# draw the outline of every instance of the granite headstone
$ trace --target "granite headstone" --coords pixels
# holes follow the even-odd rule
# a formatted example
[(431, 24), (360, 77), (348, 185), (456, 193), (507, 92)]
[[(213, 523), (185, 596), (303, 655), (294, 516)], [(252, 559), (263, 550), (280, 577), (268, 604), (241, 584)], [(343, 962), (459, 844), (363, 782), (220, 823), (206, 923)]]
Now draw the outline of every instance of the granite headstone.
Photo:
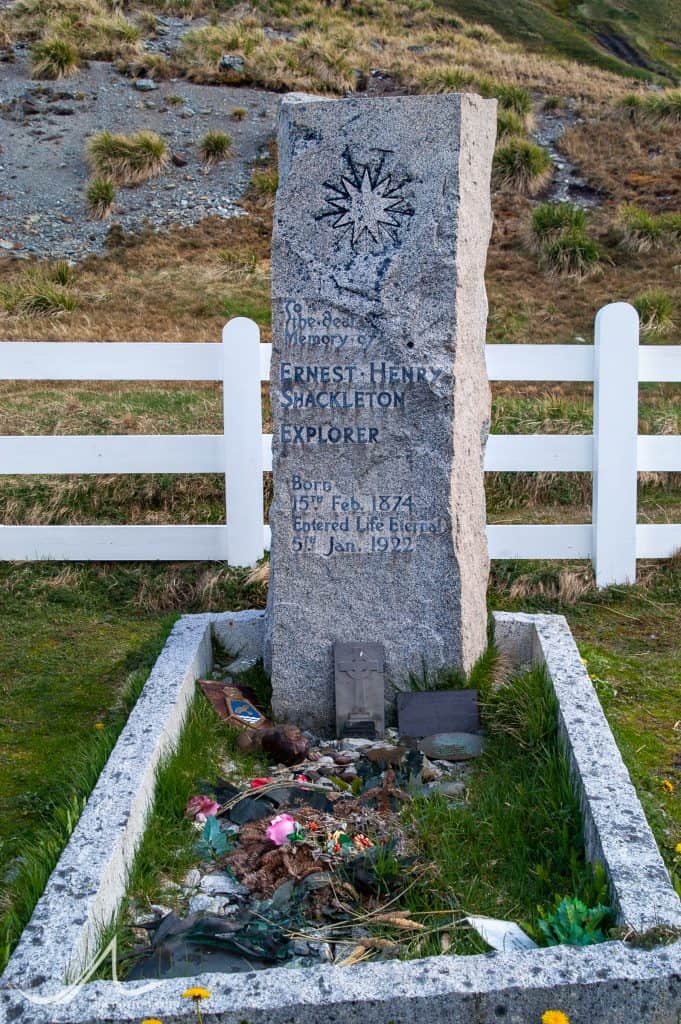
[(272, 547), (266, 634), (266, 662), (272, 673), (274, 714), (322, 731), (334, 725), (333, 645), (338, 641), (384, 644), (387, 680), (398, 682), (409, 673), (446, 666), (469, 668), (485, 647), (487, 560), (483, 467), (490, 401), (484, 354), (486, 312), (484, 269), (491, 224), (489, 184), (495, 133), (495, 102), (474, 96), (456, 95), (329, 100), (291, 94), (281, 102), (278, 133), (279, 179), (273, 230), (273, 339), (271, 381), (274, 495), (271, 513)]

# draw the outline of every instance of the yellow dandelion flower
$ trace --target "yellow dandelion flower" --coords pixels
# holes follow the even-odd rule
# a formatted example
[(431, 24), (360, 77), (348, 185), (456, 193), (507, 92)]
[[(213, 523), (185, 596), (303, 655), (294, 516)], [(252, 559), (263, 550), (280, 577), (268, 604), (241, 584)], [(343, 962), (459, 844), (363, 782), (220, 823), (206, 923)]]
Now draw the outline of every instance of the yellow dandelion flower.
[(156, 1018), (146, 1018), (140, 1023), (143, 1024), (163, 1024), (163, 1022)]
[(96, 723), (95, 724), (94, 728), (98, 730), (102, 730), (105, 728), (105, 724), (101, 721)]
[(675, 847), (675, 851), (677, 854), (681, 854), (681, 842), (678, 842)]
[(211, 992), (204, 988), (196, 986), (197, 987), (191, 987), (187, 989), (182, 993), (182, 997), (185, 998), (197, 1000), (202, 1000), (210, 998)]
[(673, 793), (674, 789), (673, 783), (668, 779), (663, 779), (662, 784), (663, 788), (669, 793)]
[(542, 1024), (570, 1024), (569, 1017), (561, 1011), (557, 1010), (548, 1010), (543, 1013), (541, 1020)]

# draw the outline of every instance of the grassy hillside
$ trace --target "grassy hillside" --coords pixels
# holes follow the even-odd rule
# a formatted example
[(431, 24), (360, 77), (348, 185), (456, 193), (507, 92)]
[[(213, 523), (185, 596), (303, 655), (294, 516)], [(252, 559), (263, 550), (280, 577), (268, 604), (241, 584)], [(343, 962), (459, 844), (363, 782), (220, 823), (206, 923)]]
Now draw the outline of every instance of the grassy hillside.
[(518, 42), (532, 50), (559, 55), (636, 78), (650, 78), (658, 75), (676, 83), (681, 72), (681, 6), (677, 0), (661, 0), (653, 4), (645, 0), (595, 0), (585, 3), (576, 3), (572, 0), (515, 0), (507, 5), (491, 0), (439, 0), (442, 6), (468, 19), (491, 25), (508, 40)]

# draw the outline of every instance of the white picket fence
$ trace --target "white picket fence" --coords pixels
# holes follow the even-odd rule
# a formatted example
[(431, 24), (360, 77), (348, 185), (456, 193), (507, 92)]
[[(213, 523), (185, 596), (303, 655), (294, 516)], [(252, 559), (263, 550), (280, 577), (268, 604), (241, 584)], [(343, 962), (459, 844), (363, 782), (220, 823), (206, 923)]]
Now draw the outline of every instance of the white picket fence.
[[(179, 381), (222, 381), (224, 400), (224, 430), (218, 435), (0, 436), (0, 474), (225, 473), (226, 483), (226, 523), (215, 525), (150, 525), (0, 526), (0, 560), (220, 560), (236, 565), (253, 565), (269, 546), (270, 528), (263, 524), (263, 472), (272, 469), (271, 435), (262, 435), (261, 381), (269, 380), (271, 345), (261, 344), (257, 324), (239, 317), (225, 326), (222, 343), (0, 343), (0, 380)], [(681, 382), (681, 346), (639, 346), (637, 313), (626, 303), (613, 303), (598, 311), (594, 345), (489, 345), (486, 350), (489, 378), (494, 381), (594, 381), (594, 435), (491, 435), (486, 449), (485, 470), (502, 472), (555, 471), (591, 472), (593, 476), (593, 523), (573, 525), (488, 525), (490, 556), (496, 559), (592, 559), (599, 586), (635, 581), (637, 558), (668, 558), (681, 547), (681, 524), (637, 524), (637, 473), (643, 471), (681, 471), (681, 436), (638, 436), (638, 382)]]

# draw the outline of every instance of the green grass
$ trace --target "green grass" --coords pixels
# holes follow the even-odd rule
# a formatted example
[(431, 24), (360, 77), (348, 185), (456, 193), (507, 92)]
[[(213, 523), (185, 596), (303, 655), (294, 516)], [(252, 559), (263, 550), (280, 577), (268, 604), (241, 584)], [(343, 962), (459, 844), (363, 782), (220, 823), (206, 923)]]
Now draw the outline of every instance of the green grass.
[(514, 137), (500, 143), (495, 152), (493, 162), (493, 180), (496, 188), (526, 194), (534, 194), (547, 184), (550, 179), (552, 171), (552, 164), (548, 151), (530, 140)]
[[(492, 691), (483, 702), (482, 715), (489, 737), (487, 750), (475, 767), (465, 804), (450, 807), (443, 797), (416, 800), (407, 813), (425, 858), (433, 864), (426, 879), (406, 896), (406, 905), (413, 911), (452, 909), (456, 915), (479, 914), (518, 921), (538, 939), (536, 923), (540, 908), (552, 902), (554, 895), (577, 895), (589, 902), (592, 898), (592, 874), (584, 859), (579, 809), (571, 787), (567, 765), (559, 748), (556, 730), (556, 704), (542, 670), (534, 670)], [(453, 952), (470, 954), (487, 948), (473, 932), (453, 929)], [(438, 952), (438, 937), (434, 937), (421, 948), (421, 955)]]
[(542, 245), (540, 251), (540, 265), (550, 274), (555, 274), (580, 280), (598, 269), (601, 257), (599, 248), (586, 232), (578, 228), (572, 228)]
[(162, 171), (168, 160), (167, 145), (159, 135), (152, 131), (139, 131), (128, 136), (107, 131), (102, 131), (91, 136), (87, 144), (87, 158), (95, 174), (122, 186), (133, 186), (156, 176)]
[(31, 49), (31, 67), (32, 77), (38, 79), (59, 79), (71, 76), (77, 71), (80, 65), (80, 59), (77, 49), (68, 41), (57, 38), (38, 41)]
[(75, 310), (77, 306), (77, 299), (59, 279), (41, 270), (30, 269), (18, 283), (6, 285), (0, 284), (0, 308), (11, 314), (45, 317), (57, 316)]
[(571, 230), (585, 231), (587, 223), (586, 210), (567, 202), (545, 202), (537, 204), (532, 212), (531, 223), (531, 237), (535, 248), (539, 249), (542, 245)]
[(0, 969), (27, 919), (100, 771), (178, 612), (245, 607), (261, 603), (257, 588), (245, 586), (245, 573), (214, 566), (33, 564), (0, 564), (0, 667), (0, 880), (3, 892), (0, 904)]
[(88, 214), (91, 218), (101, 220), (110, 216), (115, 198), (115, 188), (111, 179), (98, 177), (91, 180), (86, 189), (86, 199)]
[(675, 327), (675, 306), (672, 297), (663, 290), (659, 289), (650, 289), (636, 296), (633, 300), (633, 304), (639, 315), (642, 334), (662, 335), (667, 334)]
[[(622, 0), (614, 4), (606, 4), (604, 0), (598, 0), (587, 7), (559, 0), (553, 5), (538, 0), (514, 0), (514, 4), (501, 4), (493, 0), (439, 0), (440, 5), (468, 19), (490, 25), (508, 40), (520, 43), (530, 51), (558, 55), (634, 78), (649, 79), (657, 72), (671, 77), (678, 75), (680, 67), (677, 45), (681, 42), (678, 17), (672, 0), (664, 0), (658, 5), (647, 4), (645, 0)], [(595, 34), (600, 31), (613, 32), (631, 42), (650, 63), (652, 70), (636, 67), (618, 58), (599, 45)]]
[(227, 158), (231, 149), (232, 139), (227, 133), (219, 131), (209, 131), (204, 135), (199, 144), (199, 149), (202, 159), (205, 163), (212, 164), (218, 162)]

